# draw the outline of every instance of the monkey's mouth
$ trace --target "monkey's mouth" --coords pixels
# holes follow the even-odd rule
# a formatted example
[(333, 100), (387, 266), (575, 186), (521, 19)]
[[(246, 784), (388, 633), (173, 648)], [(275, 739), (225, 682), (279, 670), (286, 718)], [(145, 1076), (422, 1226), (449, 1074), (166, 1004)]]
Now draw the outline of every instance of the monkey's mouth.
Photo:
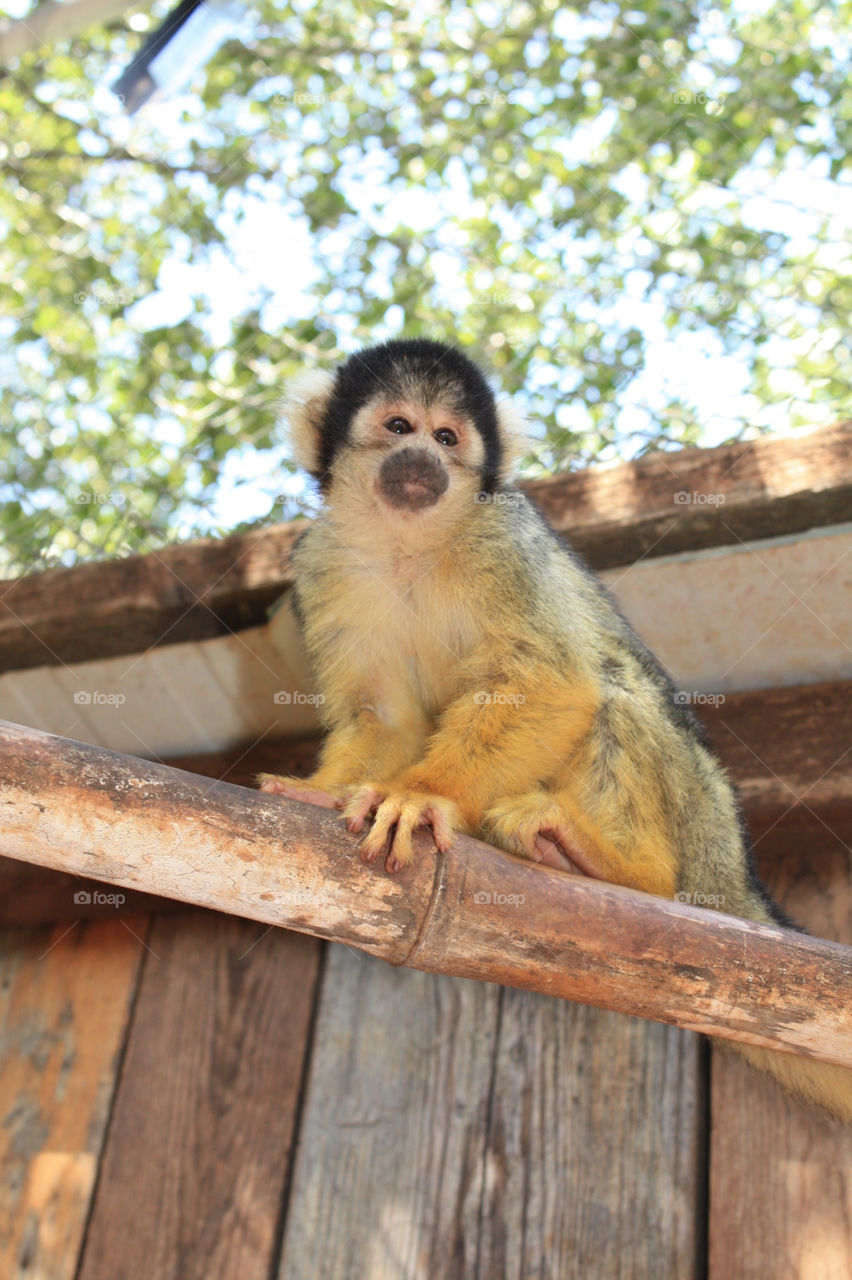
[(380, 495), (395, 509), (420, 510), (435, 505), (447, 489), (449, 478), (443, 466), (424, 449), (406, 447), (397, 450), (388, 456), (380, 467), (377, 484)]

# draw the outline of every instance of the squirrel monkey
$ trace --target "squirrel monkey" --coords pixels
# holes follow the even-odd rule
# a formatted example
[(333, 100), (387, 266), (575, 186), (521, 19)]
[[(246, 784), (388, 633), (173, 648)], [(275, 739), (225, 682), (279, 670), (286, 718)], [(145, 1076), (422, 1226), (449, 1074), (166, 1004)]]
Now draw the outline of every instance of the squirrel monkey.
[[(674, 686), (587, 567), (509, 479), (522, 440), (521, 423), (508, 401), (497, 400), (480, 370), (457, 350), (438, 341), (392, 341), (351, 356), (334, 374), (314, 372), (295, 386), (285, 406), (297, 460), (318, 480), (327, 505), (294, 548), (296, 610), (324, 698), (323, 715), (330, 730), (315, 774), (308, 780), (260, 775), (263, 790), (343, 808), (349, 831), (364, 834), (361, 855), (368, 861), (383, 855), (390, 873), (410, 862), (414, 829), (429, 826), (439, 851), (447, 851), (457, 831), (475, 835), (509, 852), (671, 899), (678, 894), (717, 896), (726, 911), (752, 920), (790, 925), (755, 876), (736, 796), (694, 716), (677, 701)], [(837, 1066), (741, 1044), (737, 1050), (797, 1094), (852, 1122), (852, 1074)]]

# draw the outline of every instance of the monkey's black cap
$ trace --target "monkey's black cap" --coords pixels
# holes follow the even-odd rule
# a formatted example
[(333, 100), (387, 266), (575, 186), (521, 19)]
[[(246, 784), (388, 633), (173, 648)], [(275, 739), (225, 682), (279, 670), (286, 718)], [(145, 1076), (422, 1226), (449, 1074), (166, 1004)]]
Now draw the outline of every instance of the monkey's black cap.
[(498, 428), (495, 397), (480, 369), (458, 349), (438, 341), (427, 339), (390, 340), (354, 354), (338, 369), (323, 424), (320, 470), (327, 474), (339, 447), (346, 441), (353, 416), (368, 402), (381, 395), (391, 399), (413, 399), (425, 405), (443, 404), (473, 422), (483, 441), (485, 455), (481, 482), (483, 491), (492, 493), (498, 486), (502, 452)]

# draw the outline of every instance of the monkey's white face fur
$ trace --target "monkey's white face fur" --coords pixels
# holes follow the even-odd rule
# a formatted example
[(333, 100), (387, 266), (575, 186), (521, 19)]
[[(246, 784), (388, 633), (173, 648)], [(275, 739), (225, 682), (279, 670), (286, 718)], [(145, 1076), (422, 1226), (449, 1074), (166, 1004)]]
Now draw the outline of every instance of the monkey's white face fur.
[[(382, 395), (369, 400), (352, 418), (346, 443), (335, 456), (325, 487), (329, 517), (346, 528), (350, 547), (354, 537), (365, 553), (391, 549), (416, 551), (451, 536), (455, 525), (468, 521), (481, 489), (486, 448), (474, 423), (447, 405)], [(295, 460), (317, 477), (322, 421), (334, 383), (330, 374), (311, 373), (290, 389), (284, 408)], [(524, 443), (521, 419), (508, 400), (496, 404), (502, 450), (501, 483), (507, 482)]]

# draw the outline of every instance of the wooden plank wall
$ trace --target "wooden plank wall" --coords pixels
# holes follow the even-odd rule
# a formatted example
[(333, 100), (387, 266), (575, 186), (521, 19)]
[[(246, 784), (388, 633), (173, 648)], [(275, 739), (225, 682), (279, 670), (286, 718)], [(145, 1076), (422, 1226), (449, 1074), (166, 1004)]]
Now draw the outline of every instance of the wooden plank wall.
[[(67, 937), (94, 938), (78, 955), (70, 941), (55, 948), (52, 1003), (15, 956), (47, 942), (23, 931), (6, 942), (16, 1053), (0, 1075), (0, 1103), (16, 1158), (5, 1162), (6, 1184), (24, 1191), (7, 1199), (1, 1275), (55, 1280), (253, 1280), (268, 1277), (458, 1277), (596, 1275), (701, 1274), (704, 1084), (698, 1038), (677, 1030), (491, 986), (396, 969), (343, 947), (332, 947), (319, 996), (316, 1035), (308, 1037), (321, 943), (210, 914), (192, 913), (156, 920), (144, 944), (134, 937), (137, 920), (82, 926)], [(295, 1172), (289, 1167), (310, 1040), (314, 1042)], [(57, 1061), (40, 1072), (38, 1027)]]
[(331, 951), (321, 994), (318, 1027), (279, 1280), (321, 1275), (328, 1280), (449, 1280), (453, 1278), (663, 1276), (693, 1277), (697, 1271), (703, 1177), (703, 1084), (697, 1036), (527, 993), (390, 968), (375, 959), (334, 947)]
[[(714, 1051), (709, 1082), (707, 1046), (688, 1033), (525, 993), (401, 970), (338, 946), (327, 949), (313, 940), (209, 913), (158, 915), (147, 933), (145, 917), (3, 930), (0, 957), (2, 1049), (0, 1064), (0, 1277), (16, 1280), (215, 1280), (385, 1279), (650, 1280), (845, 1280), (852, 1273), (852, 1138), (831, 1121), (799, 1108), (737, 1060)], [(747, 697), (726, 704), (713, 727), (737, 776), (753, 761), (747, 795), (757, 821), (759, 868), (794, 915), (818, 934), (852, 942), (847, 769), (849, 736), (836, 690), (812, 689), (804, 722), (800, 691), (776, 691), (758, 715)], [(64, 884), (49, 908), (66, 910), (70, 886)], [(234, 764), (224, 759), (207, 763), (212, 773)]]
[[(712, 1119), (709, 1280), (847, 1280), (852, 1274), (852, 1135), (830, 1119), (803, 1110), (729, 1054), (714, 1049), (712, 1068)], [(709, 727), (735, 777), (751, 759), (752, 778), (745, 792), (759, 873), (795, 920), (817, 935), (852, 944), (852, 851), (850, 847), (849, 777), (852, 746), (852, 711), (847, 686), (771, 690), (761, 714), (744, 699), (732, 700)]]
[(0, 1211), (0, 1277), (20, 1280), (267, 1280), (277, 1255), (322, 945), (313, 939), (210, 913), (194, 912), (157, 919), (145, 938), (145, 922), (134, 918), (48, 930), (6, 931), (3, 938), (3, 1056), (0, 1068), (0, 1099), (3, 1202)]

